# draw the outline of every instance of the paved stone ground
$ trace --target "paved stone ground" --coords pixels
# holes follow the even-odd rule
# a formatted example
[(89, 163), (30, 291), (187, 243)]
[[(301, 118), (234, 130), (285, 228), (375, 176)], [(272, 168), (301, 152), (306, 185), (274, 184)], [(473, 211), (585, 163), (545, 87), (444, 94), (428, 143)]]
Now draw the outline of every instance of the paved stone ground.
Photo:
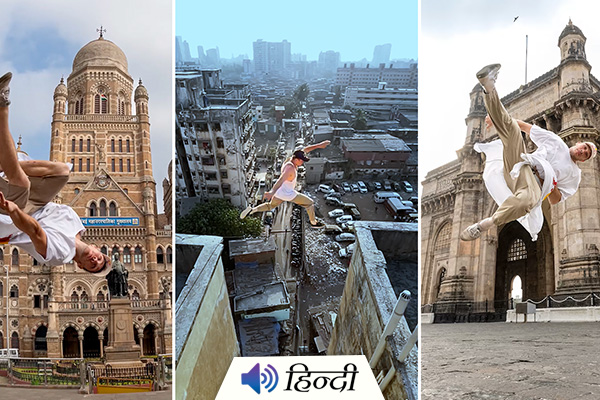
[(49, 400), (139, 400), (143, 399), (154, 400), (172, 400), (172, 390), (168, 390), (157, 392), (136, 393), (124, 394), (98, 394), (86, 395), (78, 394), (77, 389), (57, 389), (31, 388), (26, 388), (11, 386), (0, 386), (0, 398), (5, 399), (15, 399), (26, 400), (30, 399)]
[(600, 323), (530, 323), (526, 324), (502, 323), (474, 324), (422, 324), (420, 345), (422, 375), (421, 386), (421, 399), (452, 399), (469, 400), (473, 399), (504, 400), (600, 400)]

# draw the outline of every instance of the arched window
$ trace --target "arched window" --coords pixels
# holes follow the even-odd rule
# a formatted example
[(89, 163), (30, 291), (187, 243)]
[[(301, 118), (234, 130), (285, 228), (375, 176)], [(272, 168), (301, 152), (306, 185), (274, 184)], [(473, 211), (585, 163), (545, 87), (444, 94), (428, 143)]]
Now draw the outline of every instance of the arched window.
[(127, 172), (131, 172), (131, 163), (130, 159), (127, 159)]
[(19, 336), (17, 332), (13, 332), (13, 333), (11, 336), (11, 348), (19, 349)]
[(94, 109), (96, 114), (106, 114), (108, 111), (108, 98), (106, 94), (105, 95), (103, 90), (99, 90), (99, 93), (95, 95), (94, 100)]
[(115, 202), (113, 201), (111, 201), (109, 205), (109, 216), (117, 216), (117, 206)]
[(164, 264), (164, 256), (163, 251), (161, 247), (158, 247), (156, 251), (157, 259), (157, 263), (160, 264)]
[(119, 148), (119, 152), (123, 152), (123, 146), (122, 139), (119, 139), (118, 144)]
[(138, 293), (137, 289), (134, 289), (133, 293), (131, 295), (131, 299), (134, 300), (139, 300), (140, 298), (139, 291)]
[(103, 245), (100, 249), (101, 253), (108, 256), (108, 251), (107, 246)]
[(98, 212), (96, 203), (93, 200), (89, 207), (89, 215), (90, 217), (94, 217), (98, 215)]
[(87, 142), (86, 151), (89, 152), (91, 151), (91, 139), (89, 138), (88, 137)]
[(0, 281), (0, 297), (3, 297), (4, 296), (3, 292), (4, 288), (3, 282)]
[(10, 298), (18, 298), (19, 296), (19, 290), (17, 285), (12, 285), (10, 289)]
[(83, 162), (82, 158), (79, 158), (78, 161), (78, 169), (79, 167), (78, 171), (80, 172), (83, 172)]
[(448, 250), (450, 246), (450, 242), (452, 227), (452, 225), (448, 222), (441, 228), (437, 236), (434, 247), (434, 251), (444, 251)]
[(134, 262), (137, 263), (142, 263), (142, 252), (140, 247), (136, 247), (134, 253)]
[(131, 257), (130, 248), (128, 247), (124, 247), (123, 252), (123, 257), (122, 259), (124, 264), (130, 264), (131, 262)]
[(130, 140), (128, 139), (126, 139), (126, 152), (130, 152)]
[(105, 297), (103, 292), (102, 291), (99, 291), (98, 295), (97, 293), (97, 301), (101, 302), (105, 300)]
[(83, 152), (83, 140), (81, 137), (79, 140), (79, 152)]
[(85, 290), (81, 293), (81, 301), (86, 302), (89, 300), (88, 295)]
[(115, 138), (111, 139), (111, 152), (115, 152), (115, 139), (113, 139)]
[(86, 171), (89, 172), (90, 172), (91, 167), (91, 163), (90, 158), (87, 158), (86, 161)]
[(118, 246), (114, 246), (112, 249), (112, 255), (114, 255), (114, 254), (119, 252), (119, 248)]
[(11, 265), (16, 266), (20, 265), (19, 264), (19, 253), (17, 249), (13, 249), (12, 254), (12, 260)]
[(107, 207), (106, 202), (105, 200), (101, 200), (99, 204), (99, 215), (102, 216), (107, 216)]
[(71, 151), (74, 152), (75, 152), (76, 148), (76, 140), (74, 137), (72, 140), (71, 147)]
[(71, 302), (77, 302), (79, 301), (79, 297), (77, 293), (74, 290), (71, 295)]
[(437, 291), (438, 296), (441, 288), (441, 285), (444, 280), (446, 276), (447, 272), (445, 268), (443, 268), (440, 270), (439, 277)]
[(119, 172), (123, 172), (123, 159), (119, 159)]
[(514, 261), (527, 259), (527, 251), (526, 246), (523, 240), (517, 237), (511, 244), (508, 251), (508, 255), (507, 260), (510, 261)]
[(111, 159), (111, 170), (112, 172), (116, 172), (115, 163), (115, 159), (113, 159), (115, 158)]
[(169, 245), (167, 248), (167, 262), (168, 264), (172, 264), (172, 249)]

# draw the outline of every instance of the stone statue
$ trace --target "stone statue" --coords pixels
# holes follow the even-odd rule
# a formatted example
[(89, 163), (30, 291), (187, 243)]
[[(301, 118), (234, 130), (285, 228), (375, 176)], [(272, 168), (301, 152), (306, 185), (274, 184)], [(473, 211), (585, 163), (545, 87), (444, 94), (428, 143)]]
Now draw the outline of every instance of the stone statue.
[(104, 145), (100, 144), (98, 144), (96, 145), (99, 153), (98, 161), (101, 162), (105, 162), (106, 160), (106, 153), (104, 150)]
[(120, 260), (120, 255), (117, 251), (113, 254), (112, 269), (107, 275), (106, 278), (108, 282), (109, 291), (112, 298), (127, 297), (128, 293), (128, 284), (127, 280), (128, 276), (128, 271)]

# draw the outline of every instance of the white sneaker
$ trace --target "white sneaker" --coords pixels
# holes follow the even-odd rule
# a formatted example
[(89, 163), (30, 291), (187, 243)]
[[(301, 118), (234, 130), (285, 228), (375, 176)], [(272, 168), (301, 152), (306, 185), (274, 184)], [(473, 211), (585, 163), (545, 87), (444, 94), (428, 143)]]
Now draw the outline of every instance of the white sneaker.
[(464, 241), (471, 241), (476, 239), (480, 237), (482, 231), (481, 227), (479, 223), (476, 223), (466, 228), (460, 235), (460, 239)]
[(480, 83), (483, 88), (485, 93), (491, 93), (494, 89), (497, 78), (501, 64), (492, 64), (482, 68), (476, 75)]
[(244, 209), (240, 215), (240, 219), (245, 219), (252, 210), (252, 206), (248, 206), (245, 210)]

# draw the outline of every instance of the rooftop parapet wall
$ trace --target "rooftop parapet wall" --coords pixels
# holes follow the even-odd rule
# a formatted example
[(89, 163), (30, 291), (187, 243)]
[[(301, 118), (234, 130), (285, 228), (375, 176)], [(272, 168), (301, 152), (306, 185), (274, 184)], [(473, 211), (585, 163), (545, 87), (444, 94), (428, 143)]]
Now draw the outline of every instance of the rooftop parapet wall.
[[(177, 251), (177, 273), (187, 274), (187, 280), (177, 300), (176, 307), (177, 330), (176, 341), (177, 385), (175, 398), (214, 399), (234, 357), (240, 356), (240, 351), (236, 336), (234, 321), (231, 312), (221, 256), (224, 240), (220, 237), (176, 234)], [(187, 247), (192, 250), (200, 248), (200, 252), (180, 250)]]
[[(390, 318), (397, 300), (394, 289), (386, 271), (386, 257), (396, 258), (401, 254), (406, 254), (407, 258), (414, 258), (415, 266), (418, 248), (417, 231), (417, 223), (364, 222), (356, 222), (357, 246), (351, 262), (335, 325), (328, 350), (328, 355), (341, 355), (364, 354), (369, 360), (373, 354), (386, 323)], [(377, 375), (381, 370), (385, 374), (392, 366), (396, 368), (396, 376), (383, 392), (386, 399), (418, 399), (418, 351), (415, 346), (404, 363), (398, 362), (398, 355), (411, 333), (407, 323), (403, 318), (392, 336), (388, 339), (385, 351), (374, 371)], [(413, 293), (412, 301), (417, 301), (417, 294)]]

